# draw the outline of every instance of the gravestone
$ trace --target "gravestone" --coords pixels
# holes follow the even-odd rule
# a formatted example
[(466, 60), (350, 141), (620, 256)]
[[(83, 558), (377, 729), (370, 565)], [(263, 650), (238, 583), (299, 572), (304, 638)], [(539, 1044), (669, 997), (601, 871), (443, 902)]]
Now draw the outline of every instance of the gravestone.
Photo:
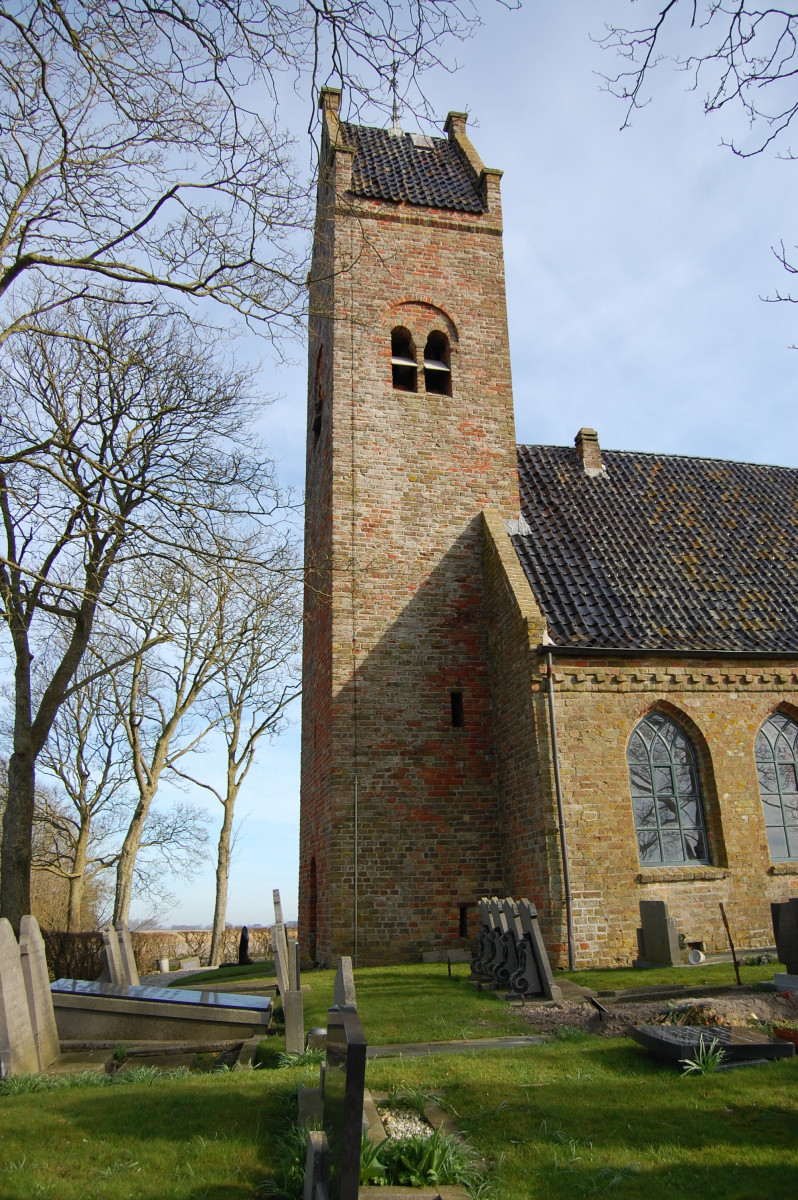
[(771, 909), (774, 937), (779, 959), (786, 966), (787, 974), (798, 977), (798, 898), (792, 898), (784, 903), (771, 903)]
[(356, 1007), (356, 996), (352, 965), (352, 960), (350, 956), (341, 956), (335, 977), (334, 988), (334, 1003), (338, 1008), (348, 1007)]
[(304, 1036), (303, 992), (298, 989), (288, 989), (282, 997), (282, 1003), (285, 1022), (285, 1032), (286, 1052), (301, 1054), (305, 1049)]
[(555, 983), (550, 964), (541, 933), (536, 906), (525, 898), (518, 901), (518, 918), (522, 933), (518, 946), (518, 971), (511, 978), (511, 987), (518, 995), (541, 994), (547, 999), (562, 1002), (563, 997), (561, 988)]
[(247, 927), (243, 925), (240, 936), (238, 950), (238, 965), (249, 965), (251, 961), (249, 955), (249, 936)]
[(60, 1055), (60, 1047), (47, 966), (44, 942), (36, 918), (27, 914), (21, 918), (19, 948), (21, 965), (27, 997), (28, 1006), (39, 1069), (44, 1070)]
[(20, 949), (9, 921), (5, 918), (0, 918), (0, 1073), (2, 1077), (23, 1073), (38, 1073), (39, 1062), (30, 1014), (25, 983), (21, 964)]
[(652, 964), (670, 966), (677, 965), (682, 962), (677, 929), (675, 920), (669, 916), (666, 902), (661, 900), (641, 900), (639, 904), (641, 919), (641, 927), (638, 931), (639, 957), (635, 965)]
[(140, 986), (140, 980), (136, 962), (129, 928), (126, 922), (117, 922), (114, 926), (116, 932), (122, 969), (124, 977), (120, 982), (133, 986)]
[(686, 1059), (693, 1059), (698, 1051), (709, 1049), (715, 1042), (715, 1048), (723, 1051), (722, 1067), (794, 1056), (795, 1045), (769, 1036), (762, 1031), (746, 1027), (706, 1026), (664, 1026), (643, 1024), (632, 1029), (630, 1035), (634, 1041), (646, 1048), (650, 1056), (676, 1066)]
[(275, 917), (275, 924), (284, 925), (284, 921), (279, 890), (280, 889), (273, 889), (273, 902)]
[(106, 974), (112, 984), (123, 984), (127, 983), (117, 931), (113, 923), (109, 921), (100, 928), (103, 941), (103, 948), (106, 966), (104, 974)]
[(357, 1012), (352, 1008), (340, 1010), (333, 1008), (328, 1011), (327, 1040), (327, 1067), (324, 1077), (324, 1124), (330, 1131), (333, 1163), (337, 1166), (339, 1200), (358, 1200), (361, 1143), (362, 1139), (366, 1051), (366, 1041)]

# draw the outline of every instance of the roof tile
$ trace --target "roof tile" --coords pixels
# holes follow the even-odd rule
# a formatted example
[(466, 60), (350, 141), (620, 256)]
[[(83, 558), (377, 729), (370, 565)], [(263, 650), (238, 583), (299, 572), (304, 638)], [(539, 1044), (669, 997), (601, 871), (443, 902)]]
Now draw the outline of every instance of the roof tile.
[(618, 647), (798, 653), (798, 470), (708, 459), (602, 450), (605, 471), (599, 476), (587, 476), (573, 448), (547, 446), (518, 447), (522, 513), (532, 532), (512, 539), (555, 644), (610, 648)]
[(394, 134), (388, 130), (365, 127), (341, 122), (341, 133), (346, 143), (355, 149), (352, 179), (352, 192), (360, 196), (417, 205), (475, 213), (483, 212), (482, 201), (466, 168), (448, 139), (428, 138), (429, 149), (418, 148), (410, 133)]

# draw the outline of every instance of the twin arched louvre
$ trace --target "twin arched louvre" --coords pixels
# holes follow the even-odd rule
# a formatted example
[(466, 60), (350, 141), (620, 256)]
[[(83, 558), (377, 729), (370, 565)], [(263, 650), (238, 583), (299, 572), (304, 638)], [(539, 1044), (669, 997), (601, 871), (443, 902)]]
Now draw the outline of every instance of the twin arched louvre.
[(784, 713), (776, 712), (767, 719), (760, 730), (755, 743), (755, 758), (771, 859), (775, 861), (781, 860), (798, 859), (798, 724)]
[(702, 796), (694, 751), (688, 738), (676, 724), (662, 713), (652, 712), (641, 720), (632, 734), (627, 751), (635, 825), (640, 862), (646, 864), (709, 863), (709, 858)]
[[(627, 755), (639, 857), (642, 864), (709, 863), (709, 859), (702, 793), (694, 749), (685, 733), (663, 713), (652, 712), (635, 727), (627, 749)], [(775, 861), (798, 859), (798, 724), (784, 713), (776, 712), (766, 720), (758, 733), (755, 745), (755, 759), (771, 859)]]
[[(432, 330), (427, 337), (422, 361), (425, 392), (434, 394), (451, 395), (451, 372), (449, 342), (445, 334), (437, 330)], [(399, 326), (391, 331), (391, 345), (392, 381), (394, 389), (414, 392), (418, 391), (418, 365), (416, 351), (412, 336), (407, 328)]]

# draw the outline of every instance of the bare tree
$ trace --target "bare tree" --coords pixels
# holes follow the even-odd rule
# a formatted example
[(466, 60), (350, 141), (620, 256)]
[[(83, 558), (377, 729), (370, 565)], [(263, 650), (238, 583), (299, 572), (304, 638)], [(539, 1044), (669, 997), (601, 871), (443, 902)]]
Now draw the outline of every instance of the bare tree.
[[(145, 586), (134, 587), (141, 599), (128, 617), (126, 637), (132, 646), (129, 667), (110, 676), (116, 695), (117, 706), (129, 745), (138, 797), (119, 855), (114, 920), (128, 920), (134, 871), (150, 809), (164, 775), (191, 779), (181, 764), (196, 753), (212, 730), (224, 722), (228, 712), (224, 701), (211, 703), (212, 690), (224, 696), (225, 681), (235, 669), (234, 658), (241, 653), (239, 628), (230, 629), (231, 597), (236, 594), (235, 567), (246, 568), (244, 560), (214, 564), (205, 574), (168, 567), (156, 573), (142, 564), (136, 570)], [(282, 546), (272, 554), (273, 586), (277, 596), (292, 582)], [(170, 640), (153, 650), (165, 630)], [(249, 610), (250, 629), (258, 620)], [(265, 663), (255, 673), (268, 670)]]
[[(13, 751), (9, 764), (9, 795), (3, 823), (0, 905), (13, 924), (28, 910), (35, 765), (61, 704), (69, 697), (100, 605), (123, 608), (119, 568), (124, 561), (159, 556), (165, 561), (223, 553), (225, 530), (237, 518), (252, 523), (270, 516), (275, 494), (270, 466), (247, 433), (252, 411), (242, 374), (223, 368), (214, 342), (202, 341), (181, 316), (166, 317), (148, 307), (82, 302), (48, 318), (48, 329), (8, 341), (0, 365), (4, 412), (0, 432), (0, 613), (10, 640), (14, 671)], [(64, 649), (44, 675), (42, 647), (57, 635)]]
[(320, 81), (345, 78), (354, 101), (384, 97), (397, 77), (410, 101), (420, 72), (439, 61), (440, 48), (453, 37), (465, 37), (479, 21), (476, 0), (340, 0), (335, 5), (308, 0), (266, 4), (253, 0), (26, 0), (0, 7), (0, 294), (7, 302), (0, 335), (37, 326), (43, 314), (114, 280), (140, 299), (156, 290), (194, 299), (213, 297), (271, 333), (301, 311), (305, 271), (304, 240), (293, 236), (307, 221), (307, 188), (296, 181), (290, 140), (279, 124), (279, 92), (286, 72), (313, 94)]
[(635, 9), (647, 12), (639, 28), (608, 25), (601, 43), (628, 60), (628, 67), (607, 79), (609, 88), (627, 103), (624, 125), (628, 124), (634, 111), (648, 103), (647, 87), (652, 71), (664, 60), (689, 73), (696, 89), (705, 84), (704, 109), (707, 113), (738, 107), (746, 118), (747, 129), (754, 131), (754, 140), (748, 144), (730, 143), (735, 153), (746, 158), (760, 153), (788, 132), (798, 111), (798, 13), (793, 6), (772, 6), (751, 0), (649, 0)]
[[(798, 12), (794, 5), (774, 6), (750, 0), (649, 0), (643, 7), (647, 14), (638, 28), (608, 25), (600, 43), (624, 57), (628, 65), (616, 74), (605, 77), (608, 89), (626, 103), (623, 128), (629, 126), (633, 113), (648, 104), (652, 71), (664, 60), (689, 74), (693, 89), (705, 88), (703, 104), (706, 114), (736, 109), (745, 119), (746, 137), (724, 142), (738, 157), (755, 157), (773, 146), (788, 160), (798, 157), (788, 140), (798, 111)], [(782, 240), (772, 251), (788, 275), (798, 274)], [(768, 301), (798, 303), (798, 297), (777, 291)]]
[(185, 771), (176, 771), (181, 777), (212, 793), (222, 806), (223, 814), (217, 848), (215, 907), (209, 964), (218, 966), (224, 950), (232, 835), (236, 801), (254, 760), (261, 738), (275, 736), (284, 725), (287, 707), (299, 694), (300, 609), (297, 589), (291, 587), (287, 577), (250, 570), (238, 585), (219, 575), (216, 579), (216, 590), (222, 608), (226, 643), (221, 669), (205, 708), (225, 744), (226, 770), (222, 789)]
[[(114, 841), (126, 824), (125, 816), (130, 806), (129, 769), (121, 756), (123, 733), (113, 708), (109, 682), (103, 675), (82, 686), (78, 686), (60, 707), (40, 757), (41, 765), (63, 788), (67, 802), (51, 806), (42, 815), (55, 833), (52, 843), (56, 853), (51, 854), (46, 869), (68, 882), (69, 894), (66, 929), (73, 931), (82, 929), (86, 885), (115, 864), (117, 857)], [(34, 869), (37, 864), (34, 839)]]

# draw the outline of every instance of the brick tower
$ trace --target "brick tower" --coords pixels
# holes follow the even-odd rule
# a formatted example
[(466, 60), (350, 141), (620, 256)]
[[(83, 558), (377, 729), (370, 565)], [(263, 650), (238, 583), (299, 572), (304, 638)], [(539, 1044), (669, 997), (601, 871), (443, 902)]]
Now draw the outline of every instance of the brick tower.
[(353, 952), (362, 964), (416, 957), (421, 950), (450, 946), (468, 932), (468, 915), (479, 896), (499, 889), (501, 870), (479, 513), (489, 507), (505, 518), (518, 517), (519, 502), (504, 280), (499, 171), (484, 168), (466, 134), (466, 116), (450, 112), (444, 139), (355, 126), (339, 121), (340, 92), (329, 89), (322, 94), (323, 128), (310, 316), (300, 894), (300, 939), (313, 960), (323, 963)]

